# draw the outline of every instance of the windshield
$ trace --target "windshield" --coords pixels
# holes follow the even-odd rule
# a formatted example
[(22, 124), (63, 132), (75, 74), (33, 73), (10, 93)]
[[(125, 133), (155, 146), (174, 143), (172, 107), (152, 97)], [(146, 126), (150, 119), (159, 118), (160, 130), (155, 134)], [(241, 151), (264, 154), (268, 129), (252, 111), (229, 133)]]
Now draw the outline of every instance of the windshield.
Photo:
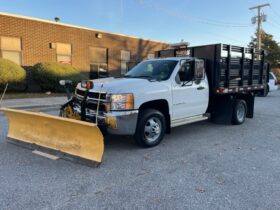
[(270, 71), (269, 75), (269, 79), (275, 79), (272, 73)]
[(140, 78), (145, 78), (161, 80), (165, 80), (169, 79), (170, 76), (178, 62), (179, 61), (173, 60), (151, 60), (149, 61), (141, 62), (127, 73), (126, 72), (125, 77)]

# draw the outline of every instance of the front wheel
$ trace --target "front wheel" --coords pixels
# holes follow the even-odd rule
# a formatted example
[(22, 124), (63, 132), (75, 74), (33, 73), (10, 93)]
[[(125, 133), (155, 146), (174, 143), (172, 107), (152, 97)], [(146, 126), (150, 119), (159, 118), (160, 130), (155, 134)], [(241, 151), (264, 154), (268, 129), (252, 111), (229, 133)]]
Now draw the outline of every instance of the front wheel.
[(235, 100), (233, 109), (232, 118), (232, 124), (237, 125), (238, 125), (242, 124), (245, 120), (247, 113), (247, 105), (245, 101), (243, 100)]
[(157, 110), (153, 109), (147, 109), (140, 112), (136, 131), (134, 137), (136, 141), (140, 146), (147, 147), (152, 147), (158, 145), (162, 140), (165, 134), (166, 128), (166, 123), (165, 118), (163, 114)]

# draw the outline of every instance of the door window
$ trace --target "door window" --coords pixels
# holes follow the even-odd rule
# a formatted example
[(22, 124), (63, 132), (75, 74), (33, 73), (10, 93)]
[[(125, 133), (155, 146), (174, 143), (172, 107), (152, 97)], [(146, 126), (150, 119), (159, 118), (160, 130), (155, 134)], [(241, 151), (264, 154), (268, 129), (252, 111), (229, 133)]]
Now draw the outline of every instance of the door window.
[(275, 79), (271, 73), (269, 73), (269, 79)]
[(184, 82), (192, 81), (193, 77), (193, 62), (186, 62), (184, 63), (183, 63), (175, 78), (177, 84), (182, 84)]

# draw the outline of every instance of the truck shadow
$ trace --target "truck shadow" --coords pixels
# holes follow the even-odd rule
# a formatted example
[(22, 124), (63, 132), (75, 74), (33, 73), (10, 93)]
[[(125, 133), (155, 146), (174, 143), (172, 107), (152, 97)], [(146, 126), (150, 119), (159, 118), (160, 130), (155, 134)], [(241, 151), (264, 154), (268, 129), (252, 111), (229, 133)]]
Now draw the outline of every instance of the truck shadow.
[(114, 135), (106, 135), (104, 138), (105, 149), (109, 149), (110, 148), (127, 150), (128, 149), (135, 149), (139, 148), (134, 141), (133, 136)]
[[(222, 128), (223, 127), (227, 127), (228, 125), (215, 124), (208, 121), (203, 121), (205, 122), (199, 122), (191, 124), (183, 125), (178, 127), (172, 128), (172, 130), (170, 134), (166, 134), (163, 140), (158, 146), (157, 146), (153, 148), (159, 147), (163, 144), (165, 145), (176, 144), (182, 141), (183, 138), (184, 142), (187, 138), (188, 140), (186, 141), (191, 141), (194, 137), (195, 136), (199, 136), (202, 132), (206, 132), (214, 127), (218, 127)], [(105, 150), (122, 150), (124, 151), (129, 150), (133, 150), (146, 149), (137, 145), (134, 140), (132, 136), (107, 135), (104, 139), (105, 145)]]

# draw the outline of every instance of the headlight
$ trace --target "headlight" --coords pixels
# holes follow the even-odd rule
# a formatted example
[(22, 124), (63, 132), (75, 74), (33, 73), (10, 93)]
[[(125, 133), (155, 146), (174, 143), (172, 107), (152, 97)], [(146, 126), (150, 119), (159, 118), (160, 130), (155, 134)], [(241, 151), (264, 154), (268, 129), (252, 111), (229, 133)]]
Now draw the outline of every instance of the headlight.
[(112, 94), (111, 97), (111, 110), (129, 110), (134, 109), (134, 98), (133, 94)]

